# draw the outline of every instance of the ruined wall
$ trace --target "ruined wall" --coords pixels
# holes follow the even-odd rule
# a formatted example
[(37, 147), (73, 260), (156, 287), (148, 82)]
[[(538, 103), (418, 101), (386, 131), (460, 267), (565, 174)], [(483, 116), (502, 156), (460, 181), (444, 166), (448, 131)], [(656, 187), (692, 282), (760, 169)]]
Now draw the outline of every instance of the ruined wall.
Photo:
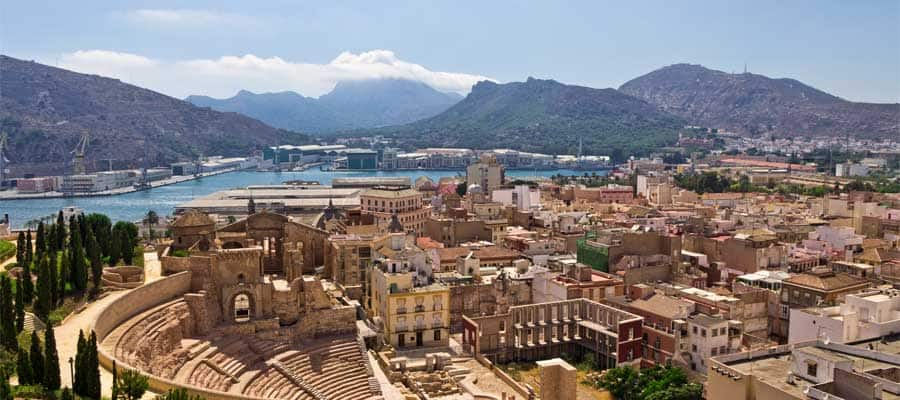
[(316, 266), (325, 265), (325, 249), (327, 244), (328, 232), (308, 225), (297, 223), (289, 223), (284, 226), (285, 242), (297, 242), (302, 243), (303, 255), (303, 264), (302, 269), (303, 273), (308, 274), (314, 273)]
[(625, 287), (627, 287), (640, 283), (661, 281), (668, 282), (672, 280), (672, 266), (669, 264), (661, 264), (639, 267), (626, 270), (623, 277)]
[(505, 313), (512, 306), (532, 303), (531, 281), (516, 281), (508, 280), (504, 282), (496, 281), (492, 284), (479, 284), (451, 286), (450, 301), (450, 333), (458, 333), (463, 331), (462, 316), (475, 317)]

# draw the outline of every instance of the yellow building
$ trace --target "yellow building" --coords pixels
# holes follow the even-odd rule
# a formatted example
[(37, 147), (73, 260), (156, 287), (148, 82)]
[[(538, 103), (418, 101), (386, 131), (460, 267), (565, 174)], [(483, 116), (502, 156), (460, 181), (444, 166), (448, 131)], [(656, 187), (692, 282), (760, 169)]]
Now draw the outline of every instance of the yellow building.
[(491, 192), (503, 184), (504, 176), (504, 167), (498, 163), (494, 155), (485, 153), (481, 155), (479, 162), (470, 164), (467, 168), (466, 183), (469, 185), (478, 185), (488, 197)]
[(395, 215), (402, 226), (404, 231), (421, 233), (427, 219), (431, 213), (431, 206), (424, 203), (421, 191), (401, 186), (376, 186), (360, 195), (361, 213), (365, 215), (373, 215), (376, 225), (387, 226)]
[(409, 261), (397, 259), (385, 259), (371, 272), (372, 306), (372, 316), (381, 318), (384, 324), (384, 334), (386, 341), (396, 348), (416, 346), (448, 346), (450, 320), (450, 292), (448, 287), (437, 283), (431, 283), (430, 265), (412, 266)]

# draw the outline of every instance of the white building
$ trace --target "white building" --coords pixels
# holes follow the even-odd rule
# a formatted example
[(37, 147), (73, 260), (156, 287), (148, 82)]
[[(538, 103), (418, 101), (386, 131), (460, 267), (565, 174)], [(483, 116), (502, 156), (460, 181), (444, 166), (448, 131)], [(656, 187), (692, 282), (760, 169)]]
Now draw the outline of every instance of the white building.
[(688, 332), (688, 350), (690, 354), (689, 360), (691, 369), (705, 374), (707, 366), (706, 361), (711, 357), (737, 352), (741, 350), (742, 325), (740, 321), (725, 319), (721, 317), (698, 314), (687, 318)]
[(790, 317), (789, 344), (808, 340), (825, 339), (838, 343), (844, 343), (862, 341), (877, 338), (894, 333), (900, 332), (900, 290), (894, 289), (886, 289), (866, 292), (846, 296), (843, 304), (838, 306), (800, 309), (792, 309)]
[(532, 189), (527, 185), (517, 185), (511, 189), (502, 189), (494, 190), (491, 194), (491, 200), (506, 205), (514, 205), (520, 210), (528, 210), (534, 207), (540, 206), (540, 192), (536, 189)]

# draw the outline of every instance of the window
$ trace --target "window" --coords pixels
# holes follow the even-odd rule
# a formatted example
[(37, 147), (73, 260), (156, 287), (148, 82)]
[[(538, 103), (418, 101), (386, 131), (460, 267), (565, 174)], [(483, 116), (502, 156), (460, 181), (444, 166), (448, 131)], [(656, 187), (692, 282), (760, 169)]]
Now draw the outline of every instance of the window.
[(697, 334), (698, 332), (698, 328), (696, 326), (692, 326), (692, 328), (693, 334)]
[(250, 320), (250, 300), (248, 295), (244, 294), (238, 294), (234, 299), (234, 317), (236, 322), (245, 322)]
[(724, 345), (719, 347), (719, 353), (722, 354), (727, 354), (726, 345), (725, 347)]
[(434, 341), (440, 341), (441, 339), (441, 331), (440, 329), (436, 329), (435, 331), (434, 329), (434, 333), (433, 337)]
[(711, 336), (714, 337), (718, 336), (718, 331), (720, 331), (716, 328), (715, 328), (711, 330)]
[(717, 356), (718, 354), (717, 348), (712, 348), (711, 355), (713, 356)]
[(695, 352), (696, 354), (697, 350), (697, 346), (696, 344), (692, 344), (692, 352)]
[(701, 329), (701, 335), (702, 337), (706, 337), (707, 336), (707, 332), (706, 329)]
[(807, 360), (807, 375), (814, 377), (818, 376), (817, 375), (817, 362)]

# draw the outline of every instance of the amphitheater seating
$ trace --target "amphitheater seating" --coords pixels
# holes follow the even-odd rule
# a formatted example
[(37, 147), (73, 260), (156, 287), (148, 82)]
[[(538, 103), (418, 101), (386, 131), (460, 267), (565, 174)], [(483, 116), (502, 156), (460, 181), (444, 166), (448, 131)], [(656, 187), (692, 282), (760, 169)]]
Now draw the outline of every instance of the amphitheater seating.
[[(369, 382), (364, 356), (360, 350), (357, 341), (351, 338), (323, 343), (305, 348), (281, 358), (280, 363), (286, 368), (328, 399), (346, 399), (350, 400), (371, 398), (373, 394)], [(271, 367), (246, 386), (243, 394), (255, 397), (299, 400), (314, 399), (313, 395), (303, 390), (284, 374)], [(321, 360), (317, 364), (314, 359)]]

